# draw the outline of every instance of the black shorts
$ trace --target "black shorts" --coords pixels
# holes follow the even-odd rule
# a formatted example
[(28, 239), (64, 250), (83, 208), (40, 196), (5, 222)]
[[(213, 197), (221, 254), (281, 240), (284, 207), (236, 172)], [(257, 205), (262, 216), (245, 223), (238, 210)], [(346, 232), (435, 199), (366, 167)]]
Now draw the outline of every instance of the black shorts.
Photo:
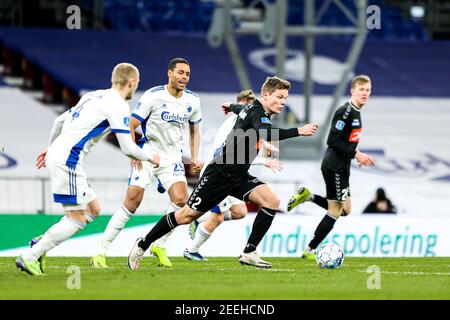
[(331, 201), (344, 202), (350, 195), (349, 179), (349, 175), (341, 171), (335, 171), (325, 166), (322, 166), (321, 169), (324, 179), (326, 186), (326, 198)]
[(187, 204), (193, 210), (205, 213), (217, 205), (228, 196), (232, 196), (243, 201), (248, 201), (248, 197), (251, 191), (258, 186), (265, 184), (265, 183), (247, 173), (243, 174), (242, 178), (236, 179), (235, 180), (227, 179), (220, 173), (214, 170), (207, 170), (192, 193)]

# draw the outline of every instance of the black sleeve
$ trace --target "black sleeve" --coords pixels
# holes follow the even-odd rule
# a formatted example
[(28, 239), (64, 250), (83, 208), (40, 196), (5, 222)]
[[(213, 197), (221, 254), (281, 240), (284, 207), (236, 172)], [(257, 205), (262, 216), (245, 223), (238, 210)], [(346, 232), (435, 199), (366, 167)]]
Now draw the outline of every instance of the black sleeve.
[(270, 129), (273, 130), (279, 130), (279, 141), (299, 136), (298, 129), (298, 128), (283, 129), (275, 128)]
[(245, 106), (246, 105), (238, 104), (231, 104), (230, 106), (230, 110), (233, 112), (238, 115)]
[(297, 128), (283, 129), (276, 128), (272, 128), (271, 120), (263, 113), (257, 112), (255, 110), (249, 114), (252, 124), (253, 128), (260, 134), (261, 138), (264, 138), (267, 142), (274, 141), (279, 141), (284, 140), (290, 138), (299, 136), (298, 130)]
[(340, 138), (343, 133), (344, 129), (338, 129), (339, 125), (337, 124), (344, 122), (345, 126), (350, 125), (347, 123), (350, 118), (344, 119), (344, 108), (341, 108), (336, 111), (331, 124), (330, 132), (328, 138), (327, 143), (330, 147), (339, 151), (346, 156), (351, 159), (355, 158), (356, 151), (352, 147), (347, 144)]

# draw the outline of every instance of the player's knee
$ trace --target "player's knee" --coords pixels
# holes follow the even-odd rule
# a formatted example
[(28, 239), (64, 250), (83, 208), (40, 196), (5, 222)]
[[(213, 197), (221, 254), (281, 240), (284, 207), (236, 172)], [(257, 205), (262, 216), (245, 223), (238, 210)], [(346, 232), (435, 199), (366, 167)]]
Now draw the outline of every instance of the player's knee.
[(243, 206), (238, 206), (234, 208), (233, 207), (231, 211), (232, 215), (232, 219), (235, 220), (241, 219), (245, 217), (247, 213), (247, 209), (245, 205), (241, 205)]
[(100, 213), (101, 209), (100, 205), (95, 205), (97, 206), (93, 206), (89, 208), (88, 212), (92, 215), (96, 217), (98, 217)]
[(274, 193), (270, 198), (266, 199), (263, 202), (262, 206), (267, 208), (274, 209), (278, 209), (280, 205), (280, 201), (278, 197), (277, 197)]
[(187, 202), (187, 198), (182, 198), (184, 199), (177, 199), (173, 202), (176, 206), (181, 207), (185, 206)]
[(85, 212), (78, 210), (79, 211), (74, 211), (67, 213), (66, 212), (66, 216), (70, 218), (71, 219), (78, 221), (85, 224), (88, 222), (85, 216)]
[(341, 216), (347, 216), (351, 214), (351, 209), (343, 209), (341, 213)]
[(173, 195), (171, 199), (172, 203), (173, 203), (177, 206), (181, 208), (185, 206), (188, 200), (188, 196), (186, 195)]

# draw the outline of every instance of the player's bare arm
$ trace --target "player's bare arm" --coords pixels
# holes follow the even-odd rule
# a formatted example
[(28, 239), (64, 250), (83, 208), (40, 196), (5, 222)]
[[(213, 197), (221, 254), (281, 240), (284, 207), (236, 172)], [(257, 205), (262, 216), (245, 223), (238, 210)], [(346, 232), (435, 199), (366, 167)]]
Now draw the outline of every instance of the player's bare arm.
[(194, 171), (195, 173), (199, 173), (200, 172), (202, 167), (202, 163), (198, 160), (198, 156), (200, 145), (200, 128), (199, 124), (191, 124), (189, 125), (190, 135), (190, 142), (191, 158), (193, 166)]

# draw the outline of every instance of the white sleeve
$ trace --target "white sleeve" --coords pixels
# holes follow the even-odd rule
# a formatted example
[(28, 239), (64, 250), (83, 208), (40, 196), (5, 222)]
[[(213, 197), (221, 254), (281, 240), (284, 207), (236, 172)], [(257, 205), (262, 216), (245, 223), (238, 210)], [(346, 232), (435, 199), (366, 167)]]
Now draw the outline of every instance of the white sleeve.
[(141, 97), (135, 107), (131, 115), (142, 122), (149, 116), (153, 109), (154, 101), (154, 96), (150, 91), (146, 91)]
[(106, 110), (106, 117), (109, 123), (110, 129), (111, 127), (111, 132), (116, 133), (130, 133), (129, 124), (129, 109), (128, 104), (124, 101), (120, 102), (112, 103)]
[(60, 134), (62, 130), (64, 122), (66, 118), (70, 112), (70, 109), (65, 112), (57, 117), (54, 121), (50, 134), (49, 141), (48, 145), (50, 146), (53, 142)]
[(196, 124), (200, 123), (202, 115), (201, 114), (201, 110), (200, 99), (197, 97), (196, 96), (194, 100), (193, 98), (193, 102), (192, 109), (193, 107), (193, 112), (189, 120), (189, 123), (192, 124)]
[(137, 146), (133, 141), (130, 134), (121, 134), (117, 133), (116, 136), (119, 143), (121, 149), (124, 154), (132, 158), (139, 160), (146, 161), (153, 160), (153, 155), (147, 151), (145, 151)]

